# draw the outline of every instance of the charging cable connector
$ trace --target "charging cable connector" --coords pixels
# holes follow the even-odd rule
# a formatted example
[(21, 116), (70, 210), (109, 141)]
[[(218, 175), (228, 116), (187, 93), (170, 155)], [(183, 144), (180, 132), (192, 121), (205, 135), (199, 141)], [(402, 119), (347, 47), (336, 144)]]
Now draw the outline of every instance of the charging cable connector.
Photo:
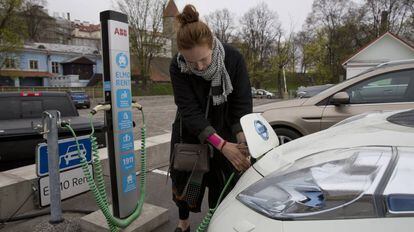
[(136, 102), (132, 102), (132, 106), (133, 108), (137, 108), (137, 109), (142, 111), (142, 107), (143, 109), (142, 105), (141, 105)]
[(111, 109), (111, 105), (109, 104), (102, 104), (95, 106), (91, 111), (90, 113), (93, 115), (95, 115), (97, 112), (102, 111), (107, 111)]

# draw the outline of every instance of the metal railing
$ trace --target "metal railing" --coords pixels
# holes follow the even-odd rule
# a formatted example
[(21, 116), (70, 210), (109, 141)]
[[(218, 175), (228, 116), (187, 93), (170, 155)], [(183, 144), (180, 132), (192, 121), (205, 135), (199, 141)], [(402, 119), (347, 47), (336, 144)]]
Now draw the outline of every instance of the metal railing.
[(26, 86), (19, 87), (7, 86), (0, 86), (0, 92), (25, 92), (29, 91), (34, 92), (52, 92), (50, 91), (66, 92), (71, 90), (74, 91), (84, 91), (93, 99), (98, 98), (102, 98), (103, 96), (103, 88), (101, 87), (52, 87), (32, 86), (34, 87)]

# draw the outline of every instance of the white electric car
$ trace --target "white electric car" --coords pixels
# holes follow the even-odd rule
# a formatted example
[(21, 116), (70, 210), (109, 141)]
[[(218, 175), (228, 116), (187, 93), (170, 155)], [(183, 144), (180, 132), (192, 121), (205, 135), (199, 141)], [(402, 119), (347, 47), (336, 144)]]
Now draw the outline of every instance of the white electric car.
[(258, 114), (251, 114), (242, 118), (242, 125), (246, 135), (250, 152), (253, 157), (261, 157), (241, 178), (235, 187), (225, 199), (214, 214), (208, 229), (209, 232), (343, 232), (364, 232), (368, 231), (381, 232), (389, 231), (412, 232), (414, 227), (414, 110), (407, 111), (379, 112), (354, 116), (345, 120), (326, 130), (309, 135), (278, 147), (278, 140), (269, 124)]

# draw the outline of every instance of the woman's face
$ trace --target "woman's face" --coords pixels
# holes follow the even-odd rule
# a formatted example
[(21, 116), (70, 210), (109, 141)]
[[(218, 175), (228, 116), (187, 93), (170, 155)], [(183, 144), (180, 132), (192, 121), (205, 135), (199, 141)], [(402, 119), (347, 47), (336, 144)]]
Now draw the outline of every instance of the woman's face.
[(205, 44), (206, 45), (198, 45), (190, 49), (184, 49), (179, 52), (184, 56), (184, 58), (187, 64), (191, 66), (196, 70), (200, 71), (204, 71), (211, 64), (212, 60), (212, 51), (209, 47), (209, 46)]

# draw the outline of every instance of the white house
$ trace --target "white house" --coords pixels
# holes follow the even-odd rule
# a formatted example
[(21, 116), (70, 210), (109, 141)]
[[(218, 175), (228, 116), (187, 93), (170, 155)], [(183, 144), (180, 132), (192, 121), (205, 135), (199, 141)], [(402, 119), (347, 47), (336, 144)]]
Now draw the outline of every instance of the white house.
[(379, 64), (386, 62), (400, 60), (409, 60), (414, 59), (414, 46), (406, 41), (393, 34), (389, 32), (387, 32), (382, 35), (361, 49), (344, 62), (343, 61), (342, 65), (346, 70), (346, 79), (351, 78), (368, 69), (376, 66)]

